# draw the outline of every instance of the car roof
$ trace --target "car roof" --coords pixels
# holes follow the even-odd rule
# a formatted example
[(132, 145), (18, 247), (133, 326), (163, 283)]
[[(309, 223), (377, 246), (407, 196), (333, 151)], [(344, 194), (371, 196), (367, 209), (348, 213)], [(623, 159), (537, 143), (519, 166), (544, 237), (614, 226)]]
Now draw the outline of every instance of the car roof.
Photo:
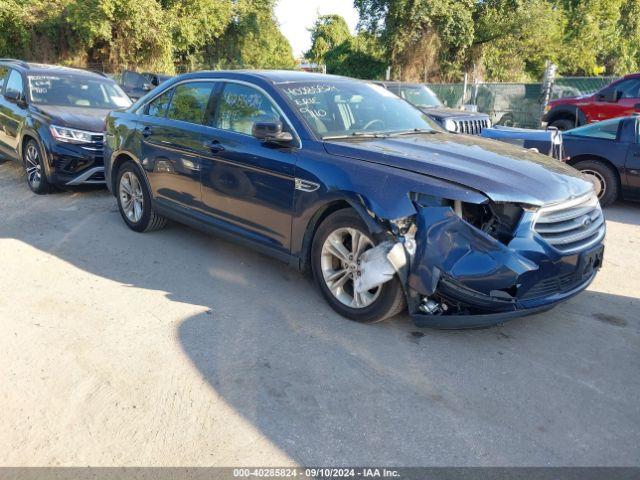
[(235, 78), (262, 79), (274, 84), (280, 84), (300, 82), (320, 82), (329, 80), (338, 81), (344, 81), (355, 80), (347, 77), (303, 71), (279, 70), (218, 70), (214, 71), (202, 71), (185, 74), (179, 78), (191, 78), (220, 77), (227, 76)]
[(30, 62), (26, 62), (21, 60), (2, 58), (4, 59), (0, 59), (0, 64), (2, 64), (25, 73), (34, 74), (50, 75), (54, 73), (71, 75), (86, 76), (97, 78), (108, 78), (104, 74), (81, 69), (61, 66)]
[(396, 85), (400, 86), (401, 85), (412, 87), (417, 87), (424, 86), (423, 84), (417, 83), (408, 82), (394, 81), (374, 81), (374, 83), (375, 83), (387, 86)]

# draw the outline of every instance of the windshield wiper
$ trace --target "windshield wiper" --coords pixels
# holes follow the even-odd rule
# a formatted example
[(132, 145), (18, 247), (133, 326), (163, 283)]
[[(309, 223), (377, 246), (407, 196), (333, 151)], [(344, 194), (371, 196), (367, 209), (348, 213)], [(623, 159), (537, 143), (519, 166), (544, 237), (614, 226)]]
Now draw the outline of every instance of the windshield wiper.
[(430, 129), (423, 129), (415, 128), (410, 130), (409, 130), (390, 133), (387, 135), (392, 136), (408, 135), (415, 134), (436, 134), (440, 132), (438, 130)]
[(325, 136), (321, 137), (324, 140), (348, 139), (353, 138), (385, 138), (390, 135), (386, 133), (372, 132), (360, 132), (356, 131), (348, 134)]

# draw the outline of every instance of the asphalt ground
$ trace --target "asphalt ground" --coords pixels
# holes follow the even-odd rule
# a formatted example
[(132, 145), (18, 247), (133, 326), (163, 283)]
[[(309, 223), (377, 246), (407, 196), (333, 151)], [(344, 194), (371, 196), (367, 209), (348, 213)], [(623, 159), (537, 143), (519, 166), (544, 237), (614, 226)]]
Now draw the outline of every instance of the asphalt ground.
[(345, 465), (444, 466), (462, 465), (521, 466), (638, 466), (640, 454), (640, 204), (619, 204), (605, 210), (608, 226), (605, 265), (589, 289), (551, 311), (484, 330), (442, 331), (416, 328), (406, 314), (373, 326), (355, 324), (333, 313), (308, 278), (283, 264), (227, 241), (173, 223), (163, 231), (140, 235), (129, 230), (121, 220), (114, 199), (105, 190), (83, 189), (38, 196), (31, 193), (17, 164), (4, 161), (0, 171), (0, 465), (20, 466)]

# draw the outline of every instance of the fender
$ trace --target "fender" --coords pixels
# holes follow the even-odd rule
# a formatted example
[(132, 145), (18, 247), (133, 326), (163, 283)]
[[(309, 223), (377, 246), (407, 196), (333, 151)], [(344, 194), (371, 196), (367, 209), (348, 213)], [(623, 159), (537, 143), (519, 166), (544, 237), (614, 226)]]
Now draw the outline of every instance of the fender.
[[(121, 154), (126, 156), (137, 165), (142, 174), (143, 180), (149, 192), (151, 192), (151, 185), (148, 178), (146, 170), (143, 165), (141, 160), (129, 150), (120, 149), (112, 152), (111, 158), (109, 160), (110, 169), (109, 170), (109, 179), (107, 182), (110, 192), (115, 196), (117, 195), (115, 185), (116, 178), (113, 177), (113, 166), (119, 166), (121, 162), (115, 163), (115, 161)], [(155, 200), (151, 194), (150, 196), (152, 204)]]
[[(417, 211), (410, 194), (421, 194), (438, 200), (447, 199), (479, 204), (488, 201), (487, 197), (472, 189), (431, 177), (372, 163), (367, 164), (359, 163), (355, 165), (348, 160), (336, 159), (335, 163), (323, 165), (323, 174), (325, 179), (331, 177), (330, 181), (324, 183), (317, 191), (296, 194), (292, 227), (292, 255), (300, 260), (300, 267), (304, 268), (315, 230), (327, 211), (341, 205), (353, 208), (363, 220), (372, 234), (377, 235), (392, 231), (394, 221), (417, 215)], [(318, 177), (310, 171), (298, 171), (297, 176), (303, 176), (304, 180), (318, 181)], [(297, 167), (303, 167), (306, 163), (303, 158)], [(357, 186), (360, 193), (355, 193), (353, 186)], [(405, 192), (399, 195), (393, 192)]]

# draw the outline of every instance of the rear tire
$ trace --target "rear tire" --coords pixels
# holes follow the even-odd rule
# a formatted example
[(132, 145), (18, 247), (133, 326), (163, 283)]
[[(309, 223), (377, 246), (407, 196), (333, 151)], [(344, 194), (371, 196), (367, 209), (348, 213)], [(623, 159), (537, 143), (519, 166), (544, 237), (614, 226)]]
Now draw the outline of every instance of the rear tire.
[(592, 181), (600, 183), (601, 190), (598, 196), (601, 206), (605, 207), (610, 205), (618, 199), (620, 188), (619, 179), (616, 171), (610, 166), (602, 161), (594, 160), (583, 160), (572, 165), (573, 167), (587, 175), (591, 176)]
[[(348, 277), (349, 267), (344, 267), (349, 261), (348, 254), (355, 253), (351, 261), (355, 264), (360, 254), (378, 243), (361, 218), (352, 209), (342, 209), (328, 216), (319, 227), (314, 236), (311, 252), (311, 262), (314, 279), (325, 299), (336, 312), (347, 318), (360, 323), (374, 323), (395, 316), (405, 308), (404, 292), (397, 276), (376, 288), (358, 295), (353, 289), (353, 281)], [(342, 239), (341, 245), (346, 248), (347, 257), (342, 262), (339, 257), (328, 252), (327, 245), (331, 246), (331, 240)], [(361, 240), (354, 241), (362, 248), (351, 248), (354, 236)], [(345, 272), (345, 276), (340, 276), (341, 271)], [(353, 270), (350, 275), (354, 275), (357, 271)], [(331, 280), (333, 274), (337, 280)]]
[(44, 162), (45, 160), (39, 145), (34, 139), (29, 139), (24, 146), (22, 154), (23, 160), (23, 164), (25, 171), (29, 188), (36, 194), (48, 194), (51, 190), (51, 186), (47, 178)]
[(166, 226), (167, 219), (157, 214), (151, 200), (151, 196), (146, 184), (142, 173), (138, 167), (131, 161), (126, 161), (118, 170), (116, 188), (116, 196), (119, 209), (121, 215), (128, 227), (137, 232), (147, 232), (160, 229)]
[(565, 131), (570, 130), (576, 127), (577, 126), (575, 120), (563, 118), (564, 119), (558, 119), (551, 122), (550, 122), (549, 126), (555, 127), (556, 128), (561, 131)]

